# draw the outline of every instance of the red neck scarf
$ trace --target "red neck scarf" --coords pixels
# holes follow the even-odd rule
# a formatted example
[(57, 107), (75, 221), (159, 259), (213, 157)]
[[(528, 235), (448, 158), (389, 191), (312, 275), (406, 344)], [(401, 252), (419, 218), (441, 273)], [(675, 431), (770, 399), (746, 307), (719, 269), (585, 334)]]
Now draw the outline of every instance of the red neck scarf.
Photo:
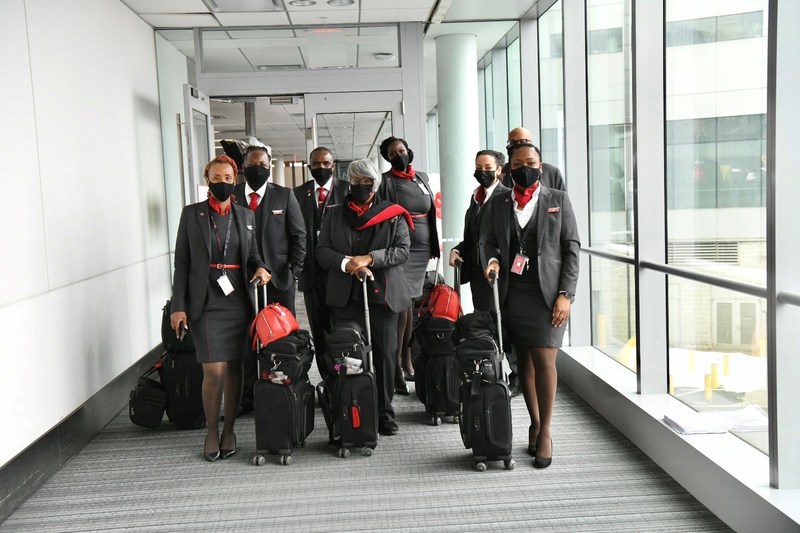
[(221, 215), (226, 215), (230, 212), (231, 208), (231, 202), (229, 201), (228, 205), (224, 209), (218, 200), (214, 196), (209, 193), (208, 200), (209, 207), (216, 212)]
[(534, 193), (537, 189), (540, 182), (537, 180), (532, 186), (526, 189), (521, 188), (515, 184), (513, 188), (513, 192), (515, 199), (517, 203), (520, 208), (524, 208), (528, 202), (532, 199)]
[(406, 171), (399, 171), (392, 168), (391, 173), (395, 176), (399, 178), (408, 179), (413, 179), (415, 176), (415, 172), (410, 163), (407, 167)]
[(414, 225), (410, 214), (404, 208), (397, 204), (393, 204), (387, 201), (377, 202), (373, 200), (371, 204), (365, 208), (361, 207), (351, 200), (346, 203), (348, 210), (344, 211), (345, 219), (349, 225), (358, 231), (362, 230), (401, 215), (405, 218), (410, 230), (414, 231)]

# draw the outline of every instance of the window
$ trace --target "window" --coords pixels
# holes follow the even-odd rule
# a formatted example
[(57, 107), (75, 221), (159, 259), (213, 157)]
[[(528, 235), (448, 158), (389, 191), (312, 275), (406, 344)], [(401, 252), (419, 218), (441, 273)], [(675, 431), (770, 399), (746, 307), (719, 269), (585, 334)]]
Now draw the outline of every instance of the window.
[(520, 42), (518, 37), (508, 46), (506, 51), (508, 100), (508, 120), (509, 130), (522, 124), (521, 80), (520, 49)]
[(734, 40), (762, 37), (764, 33), (764, 15), (762, 11), (739, 13), (695, 19), (667, 22), (666, 41), (668, 47), (703, 44)]
[(544, 161), (559, 167), (565, 174), (564, 134), (563, 47), (563, 25), (561, 0), (559, 0), (538, 19), (539, 26), (540, 114), (540, 132), (542, 157)]
[(605, 259), (595, 256), (591, 256), (591, 275), (592, 345), (632, 371), (636, 372), (635, 295), (633, 267), (625, 263)]

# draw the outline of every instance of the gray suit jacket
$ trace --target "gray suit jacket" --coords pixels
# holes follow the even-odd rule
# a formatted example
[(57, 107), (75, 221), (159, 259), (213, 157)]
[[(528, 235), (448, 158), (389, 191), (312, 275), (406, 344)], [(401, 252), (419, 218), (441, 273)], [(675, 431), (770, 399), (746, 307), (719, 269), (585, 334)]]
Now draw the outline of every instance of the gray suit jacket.
[[(384, 305), (396, 313), (408, 308), (411, 296), (402, 267), (408, 258), (410, 247), (409, 229), (404, 218), (401, 216), (375, 225), (368, 249), (372, 251), (374, 263), (370, 268), (376, 280), (368, 282), (369, 303)], [(328, 271), (327, 279), (326, 302), (329, 306), (341, 308), (351, 302), (352, 284), (357, 282), (353, 276), (341, 271), (341, 264), (346, 255), (353, 255), (353, 242), (358, 232), (349, 225), (342, 214), (347, 207), (342, 204), (331, 207), (323, 220), (317, 251), (317, 259), (321, 267)]]
[[(197, 320), (205, 304), (211, 261), (211, 236), (208, 201), (184, 206), (181, 216), (176, 240), (172, 306), (172, 312), (181, 311), (186, 312), (190, 321)], [(238, 271), (243, 278), (246, 287), (256, 268), (265, 267), (259, 256), (254, 229), (255, 224), (253, 212), (231, 203), (236, 228), (239, 232), (240, 250), (240, 260), (243, 267)], [(252, 302), (253, 292), (247, 291)], [(230, 271), (233, 276), (235, 271)]]
[[(452, 248), (458, 250), (460, 256), (464, 262), (460, 268), (461, 284), (468, 284), (473, 271), (475, 267), (475, 259), (474, 254), (479, 251), (480, 242), (476, 241), (474, 238), (476, 228), (478, 235), (483, 235), (484, 231), (485, 221), (488, 217), (487, 213), (490, 207), (492, 198), (501, 193), (510, 190), (501, 183), (498, 183), (491, 195), (481, 208), (477, 215), (479, 227), (474, 228), (478, 206), (473, 197), (470, 200), (470, 205), (466, 212), (464, 225), (463, 240)], [(485, 258), (479, 257), (481, 263), (485, 263)]]
[[(268, 182), (264, 197), (259, 205), (261, 224), (256, 230), (256, 237), (263, 252), (262, 259), (272, 277), (270, 283), (277, 290), (286, 291), (294, 282), (294, 278), (302, 272), (306, 251), (306, 232), (303, 217), (297, 200), (291, 189)], [(245, 183), (240, 183), (234, 190), (235, 201), (247, 210), (249, 199), (245, 198)]]
[[(537, 260), (541, 289), (548, 306), (552, 307), (560, 291), (575, 293), (579, 270), (579, 255), (580, 243), (575, 216), (567, 193), (540, 185), (538, 204), (536, 208), (538, 245), (536, 258), (531, 257), (531, 261)], [(501, 305), (505, 301), (509, 277), (513, 275), (510, 270), (514, 252), (510, 251), (510, 241), (512, 228), (513, 204), (512, 190), (493, 195), (490, 200), (491, 208), (485, 220), (485, 232), (483, 244), (484, 257), (486, 261), (494, 257), (500, 261), (500, 293)], [(533, 250), (528, 253), (533, 256)]]

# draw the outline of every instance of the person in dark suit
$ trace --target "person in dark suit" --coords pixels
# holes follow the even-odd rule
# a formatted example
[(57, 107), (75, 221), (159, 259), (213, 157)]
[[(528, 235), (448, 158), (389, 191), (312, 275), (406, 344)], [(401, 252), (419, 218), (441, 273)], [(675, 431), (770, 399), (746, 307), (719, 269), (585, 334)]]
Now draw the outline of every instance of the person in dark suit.
[(478, 181), (478, 186), (473, 193), (471, 201), (465, 215), (463, 240), (451, 249), (449, 260), (449, 265), (460, 269), (460, 284), (470, 284), (473, 306), (476, 311), (491, 311), (494, 307), (493, 294), (490, 285), (486, 283), (481, 258), (480, 240), (483, 233), (481, 225), (485, 216), (489, 201), (492, 196), (508, 190), (500, 181), (501, 171), (506, 158), (502, 153), (491, 150), (483, 150), (476, 153), (474, 178)]
[[(266, 146), (250, 145), (246, 151), (243, 172), (246, 181), (236, 186), (233, 195), (237, 203), (250, 209), (255, 215), (256, 238), (259, 252), (271, 276), (267, 289), (267, 303), (279, 303), (295, 314), (295, 278), (302, 272), (306, 251), (305, 226), (299, 204), (291, 189), (269, 182), (271, 158)], [(253, 387), (257, 379), (257, 364), (255, 354), (251, 354), (244, 360), (244, 386), (240, 414), (253, 411)]]
[(557, 385), (556, 355), (562, 341), (578, 279), (580, 243), (575, 216), (568, 196), (565, 192), (551, 189), (540, 183), (541, 161), (534, 147), (520, 146), (512, 152), (511, 164), (514, 189), (492, 196), (485, 226), (484, 256), (488, 262), (485, 271), (487, 279), (497, 276), (504, 322), (517, 354), (521, 385), (531, 421), (528, 438), (528, 452), (535, 456), (534, 467), (543, 468), (551, 465), (553, 450), (550, 426)]
[(369, 160), (364, 159), (351, 162), (347, 173), (351, 191), (340, 205), (332, 206), (323, 220), (317, 250), (318, 262), (327, 272), (326, 304), (330, 307), (332, 323), (364, 323), (363, 295), (360, 279), (367, 276), (373, 354), (378, 392), (379, 432), (383, 435), (393, 435), (399, 432), (392, 405), (396, 350), (398, 314), (406, 309), (411, 296), (402, 267), (408, 258), (410, 246), (409, 228), (413, 228), (413, 222), (407, 211), (398, 205), (378, 198), (375, 193), (381, 184), (382, 178), (376, 166)]
[[(509, 188), (513, 187), (513, 183), (510, 173), (510, 162), (511, 154), (516, 146), (527, 145), (534, 148), (538, 153), (541, 161), (541, 153), (538, 148), (533, 143), (530, 131), (522, 127), (518, 127), (511, 130), (508, 135), (508, 139), (506, 147), (509, 159), (509, 162), (504, 169), (503, 178), (503, 184)], [(542, 161), (540, 182), (547, 187), (551, 189), (566, 190), (565, 182), (561, 171), (556, 167)]]
[[(207, 461), (230, 457), (236, 450), (234, 423), (242, 390), (241, 358), (249, 352), (248, 328), (253, 316), (253, 295), (248, 284), (255, 280), (261, 285), (268, 284), (270, 277), (259, 255), (255, 238), (255, 221), (253, 213), (232, 203), (230, 197), (235, 185), (236, 163), (228, 156), (218, 156), (207, 164), (204, 172), (209, 188), (208, 201), (186, 206), (182, 211), (176, 240), (171, 322), (177, 336), (187, 329), (192, 329), (198, 363), (202, 363), (204, 376), (202, 388), (203, 405), (208, 425), (203, 454)], [(225, 399), (225, 421), (221, 437), (218, 426), (223, 395)]]
[(395, 378), (395, 391), (401, 394), (409, 395), (407, 380), (413, 379), (413, 366), (410, 346), (413, 316), (413, 300), (422, 297), (423, 285), (429, 260), (440, 256), (440, 249), (436, 218), (436, 208), (428, 177), (424, 172), (416, 171), (411, 165), (413, 158), (413, 151), (409, 149), (406, 141), (400, 138), (388, 137), (382, 141), (379, 150), (382, 157), (393, 166), (390, 170), (382, 175), (382, 182), (377, 192), (378, 198), (398, 204), (407, 210), (414, 220), (414, 227), (411, 232), (411, 247), (408, 261), (402, 266), (411, 294), (408, 304), (400, 314), (398, 324), (397, 356)]
[(348, 182), (334, 177), (335, 163), (331, 151), (324, 147), (316, 147), (309, 155), (308, 163), (309, 171), (313, 179), (295, 188), (294, 193), (298, 201), (305, 222), (306, 238), (306, 253), (304, 267), (298, 278), (298, 287), (303, 293), (312, 336), (314, 341), (317, 365), (323, 380), (328, 376), (328, 370), (323, 361), (323, 355), (327, 348), (327, 336), (330, 331), (330, 313), (325, 301), (327, 272), (319, 266), (315, 252), (322, 220), (329, 207), (341, 204), (348, 191)]

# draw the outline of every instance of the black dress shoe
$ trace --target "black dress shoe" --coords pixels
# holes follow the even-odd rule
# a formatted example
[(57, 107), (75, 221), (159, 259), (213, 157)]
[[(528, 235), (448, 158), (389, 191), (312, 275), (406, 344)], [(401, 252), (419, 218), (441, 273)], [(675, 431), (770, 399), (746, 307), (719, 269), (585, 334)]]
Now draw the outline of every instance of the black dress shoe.
[(403, 373), (405, 381), (409, 382), (414, 382), (415, 380), (415, 375), (404, 369)]
[(527, 449), (527, 453), (531, 456), (535, 457), (537, 449), (537, 439), (535, 436), (532, 440), (531, 438), (532, 426), (529, 426), (529, 441)]
[(236, 453), (236, 435), (234, 434), (233, 436), (234, 440), (234, 444), (232, 449), (228, 449), (220, 448), (219, 453), (220, 457), (223, 459), (229, 458), (230, 457)]
[(215, 462), (220, 456), (220, 451), (218, 450), (214, 452), (210, 453), (206, 453), (205, 451), (207, 442), (208, 435), (207, 434), (204, 441), (203, 454), (204, 458), (209, 462)]
[(379, 423), (379, 434), (386, 436), (392, 436), (397, 434), (399, 430), (398, 424), (391, 420), (390, 420)]
[(552, 449), (553, 447), (551, 438), (551, 457), (543, 458), (536, 456), (533, 462), (533, 467), (540, 469), (546, 468), (550, 466), (552, 462)]

